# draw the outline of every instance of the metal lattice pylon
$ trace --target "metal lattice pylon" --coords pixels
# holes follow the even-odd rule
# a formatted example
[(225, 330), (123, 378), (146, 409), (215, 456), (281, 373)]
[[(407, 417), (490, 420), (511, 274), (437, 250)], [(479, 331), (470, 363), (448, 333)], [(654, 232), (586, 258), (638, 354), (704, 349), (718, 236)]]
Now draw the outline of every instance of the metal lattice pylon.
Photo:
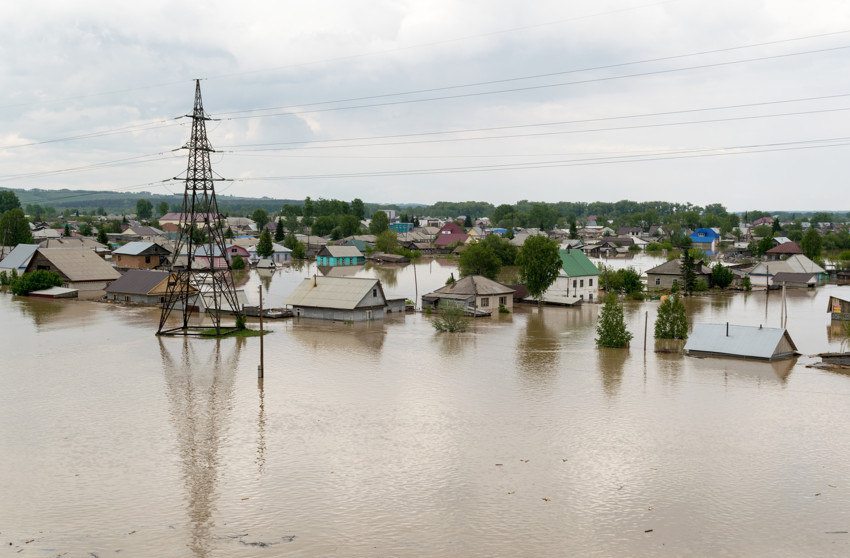
[[(222, 328), (221, 319), (223, 314), (241, 314), (227, 256), (221, 215), (219, 213), (213, 183), (222, 179), (213, 177), (209, 153), (214, 152), (207, 139), (205, 122), (210, 119), (203, 111), (199, 79), (196, 86), (190, 141), (183, 147), (189, 151), (181, 216), (157, 335), (191, 335), (212, 327), (218, 335), (237, 329), (235, 325)], [(212, 326), (191, 326), (190, 319), (194, 312), (208, 312), (213, 322)], [(183, 312), (180, 326), (165, 329), (168, 320), (174, 311)]]

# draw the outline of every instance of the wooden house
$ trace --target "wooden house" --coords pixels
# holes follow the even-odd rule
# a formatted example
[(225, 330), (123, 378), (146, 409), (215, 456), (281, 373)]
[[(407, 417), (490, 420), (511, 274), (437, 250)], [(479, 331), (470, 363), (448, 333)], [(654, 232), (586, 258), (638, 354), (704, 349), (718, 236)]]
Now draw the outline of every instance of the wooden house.
[(33, 256), (27, 266), (26, 272), (31, 272), (37, 270), (45, 270), (57, 272), (62, 279), (64, 287), (85, 291), (103, 290), (113, 281), (120, 277), (120, 274), (93, 251), (85, 249), (39, 248)]
[[(682, 286), (681, 267), (681, 259), (674, 259), (646, 271), (647, 281), (647, 290), (668, 290), (672, 288), (674, 282), (678, 282), (679, 286)], [(711, 269), (700, 260), (694, 262), (695, 266), (696, 278), (705, 280), (707, 286), (711, 287)]]
[(144, 270), (135, 269), (127, 272), (106, 288), (106, 297), (107, 301), (141, 304), (159, 304), (165, 302), (165, 295), (170, 274), (166, 271)]
[(5, 271), (9, 274), (13, 269), (19, 275), (24, 272), (33, 256), (40, 247), (36, 244), (18, 244), (0, 262), (0, 271)]
[(153, 269), (168, 263), (168, 257), (171, 253), (169, 250), (158, 244), (153, 242), (130, 242), (112, 252), (114, 265), (119, 268), (130, 269)]
[(387, 301), (380, 281), (372, 278), (340, 277), (329, 277), (315, 276), (306, 279), (285, 299), (284, 305), (291, 307), (295, 316), (300, 317), (340, 321), (369, 321), (383, 318), (387, 310)]
[(542, 301), (551, 304), (574, 305), (586, 301), (592, 302), (598, 299), (599, 279), (600, 271), (582, 251), (574, 249), (559, 250), (562, 266), (559, 276), (541, 298)]
[(478, 275), (473, 275), (460, 279), (422, 296), (422, 308), (429, 305), (436, 309), (442, 301), (446, 301), (462, 305), (466, 308), (474, 310), (482, 310), (486, 312), (497, 311), (500, 305), (509, 310), (513, 307), (513, 289), (488, 278)]
[(717, 251), (720, 240), (720, 234), (712, 228), (698, 228), (689, 237), (692, 243), (693, 248), (704, 250), (708, 253), (714, 253)]
[(843, 321), (850, 320), (850, 293), (844, 293), (842, 289), (841, 295), (833, 291), (830, 297), (827, 310), (830, 314), (832, 320), (836, 320)]
[(355, 246), (340, 246), (326, 245), (321, 248), (316, 255), (316, 260), (317, 266), (337, 266), (360, 265), (365, 262), (365, 255)]

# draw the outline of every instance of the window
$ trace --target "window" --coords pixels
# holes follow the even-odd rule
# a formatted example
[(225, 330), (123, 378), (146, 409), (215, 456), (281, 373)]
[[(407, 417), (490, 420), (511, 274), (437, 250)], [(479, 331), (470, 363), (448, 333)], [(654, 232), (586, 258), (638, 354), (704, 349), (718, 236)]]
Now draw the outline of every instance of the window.
[(589, 295), (589, 300), (592, 301), (593, 299), (593, 295), (591, 292)]
[(377, 289), (373, 289), (372, 293), (373, 295), (373, 297), (377, 297)]
[(129, 295), (125, 295), (124, 297), (124, 301), (126, 302), (130, 302), (131, 301), (131, 297)]
[(481, 298), (481, 302), (480, 306), (483, 307), (489, 307), (489, 298)]
[(506, 305), (507, 301), (507, 297), (499, 297), (499, 304), (502, 305)]
[(580, 287), (584, 287), (584, 280), (582, 280), (584, 279), (580, 280)]
[(588, 280), (588, 286), (591, 287), (593, 286), (593, 279), (591, 278), (589, 279)]
[(573, 283), (573, 285), (572, 285), (574, 289), (577, 287), (577, 282), (574, 278)]
[(145, 256), (145, 263), (149, 263), (151, 262), (151, 258), (148, 254), (148, 256)]
[(580, 297), (581, 300), (583, 300), (583, 294), (581, 294)]
[(660, 286), (661, 280), (660, 282), (660, 277), (657, 277), (655, 280), (655, 284), (656, 286)]

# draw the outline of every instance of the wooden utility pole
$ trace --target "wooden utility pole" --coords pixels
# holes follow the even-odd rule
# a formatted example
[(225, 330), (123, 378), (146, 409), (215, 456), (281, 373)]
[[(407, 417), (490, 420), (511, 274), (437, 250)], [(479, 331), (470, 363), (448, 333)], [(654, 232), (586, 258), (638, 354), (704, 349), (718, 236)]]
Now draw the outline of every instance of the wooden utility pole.
[(260, 334), (260, 363), (258, 367), (258, 378), (262, 379), (264, 376), (264, 352), (263, 339), (264, 335), (263, 324), (263, 314), (262, 291), (262, 284), (258, 286), (259, 296), (259, 312)]

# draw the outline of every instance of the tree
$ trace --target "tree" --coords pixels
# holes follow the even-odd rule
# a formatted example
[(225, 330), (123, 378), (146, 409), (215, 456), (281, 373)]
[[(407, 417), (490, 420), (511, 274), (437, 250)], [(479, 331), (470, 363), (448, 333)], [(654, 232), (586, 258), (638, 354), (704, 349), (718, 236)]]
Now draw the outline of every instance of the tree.
[(606, 294), (605, 303), (600, 313), (596, 329), (598, 337), (595, 339), (597, 346), (616, 348), (628, 347), (629, 343), (633, 336), (627, 329), (623, 315), (623, 310), (617, 299), (617, 295), (613, 294)]
[(655, 324), (654, 337), (658, 339), (686, 339), (688, 328), (685, 305), (679, 296), (669, 296), (659, 305), (657, 318)]
[(284, 229), (283, 220), (279, 217), (276, 224), (274, 240), (276, 242), (282, 242), (285, 236)]
[(246, 265), (245, 260), (238, 254), (233, 256), (231, 263), (231, 269), (236, 270), (240, 270), (245, 269)]
[(71, 231), (70, 226), (67, 222), (64, 227), (63, 236), (68, 237), (69, 237), (72, 235)]
[(260, 208), (253, 211), (251, 218), (256, 224), (258, 229), (262, 231), (267, 223), (269, 222), (269, 217), (267, 213), (264, 209)]
[(342, 237), (353, 236), (359, 233), (361, 225), (360, 221), (356, 216), (348, 214), (350, 215), (343, 215), (339, 217), (338, 227), (340, 228), (341, 234)]
[(464, 221), (464, 227), (468, 229), (473, 227), (473, 223), (470, 215), (466, 214)]
[(578, 239), (578, 235), (577, 226), (575, 219), (574, 218), (570, 221), (569, 234), (569, 238), (572, 239)]
[(690, 294), (696, 289), (696, 264), (689, 250), (682, 251), (681, 262), (681, 270), (682, 282), (681, 286), (685, 293)]
[(540, 298), (559, 275), (562, 265), (560, 257), (558, 244), (544, 236), (535, 235), (527, 238), (516, 259), (516, 263), (519, 267), (519, 276), (526, 286), (529, 294), (538, 300), (538, 305), (542, 304)]
[(459, 259), (459, 270), (461, 277), (472, 275), (481, 275), (495, 280), (501, 268), (502, 264), (494, 249), (487, 244), (481, 242), (468, 245), (461, 253)]
[(87, 223), (84, 223), (79, 226), (78, 231), (80, 235), (85, 236), (91, 236), (92, 234), (92, 228), (91, 224)]
[(157, 213), (159, 217), (161, 217), (169, 212), (169, 206), (168, 202), (164, 201), (162, 201), (157, 204)]
[(60, 275), (53, 271), (41, 270), (37, 270), (30, 273), (25, 273), (11, 284), (12, 293), (18, 296), (27, 296), (31, 292), (48, 288), (62, 285), (62, 280)]
[(723, 289), (727, 288), (731, 284), (734, 279), (734, 274), (731, 269), (717, 262), (712, 268), (712, 284)]
[(441, 301), (439, 305), (439, 316), (435, 318), (432, 322), (435, 329), (440, 332), (465, 332), (468, 326), (469, 320), (465, 315), (465, 310), (462, 305), (451, 301)]
[(359, 222), (365, 218), (365, 206), (363, 201), (359, 198), (355, 198), (350, 205), (351, 214), (356, 217)]
[(387, 215), (384, 211), (378, 211), (373, 214), (369, 227), (369, 229), (371, 234), (376, 235), (380, 233), (389, 228), (389, 219)]
[(153, 209), (153, 204), (149, 200), (145, 199), (139, 199), (136, 203), (136, 215), (139, 220), (147, 220), (152, 217)]
[(226, 239), (233, 239), (235, 235), (234, 234), (232, 229), (229, 225), (224, 235)]
[(820, 234), (813, 228), (809, 228), (806, 233), (805, 233), (801, 242), (801, 247), (805, 256), (813, 260), (819, 258), (821, 254), (823, 244), (823, 240)]
[(0, 190), (0, 216), (7, 211), (21, 207), (20, 202), (18, 198), (15, 193), (9, 190)]
[(378, 234), (375, 241), (375, 249), (379, 252), (390, 254), (394, 254), (398, 249), (397, 235), (394, 231), (387, 229)]
[(485, 237), (477, 244), (482, 244), (491, 247), (500, 261), (502, 266), (511, 266), (515, 265), (516, 259), (518, 252), (518, 248), (512, 244), (507, 240), (499, 235), (491, 234)]
[(29, 227), (29, 223), (26, 218), (22, 209), (18, 208), (14, 208), (3, 213), (0, 217), (0, 242), (4, 242), (7, 246), (15, 246), (22, 243), (33, 243), (33, 238)]
[(291, 248), (292, 252), (292, 258), (297, 259), (304, 259), (306, 255), (306, 249), (305, 244), (301, 242), (296, 240), (295, 245)]
[(330, 216), (319, 216), (315, 221), (312, 227), (312, 233), (317, 236), (324, 236), (328, 235), (332, 232), (336, 225), (334, 218)]
[(257, 245), (257, 254), (262, 258), (268, 258), (272, 256), (274, 252), (271, 236), (270, 232), (266, 229), (264, 229), (260, 236), (259, 241)]
[(109, 242), (106, 229), (107, 225), (105, 223), (101, 223), (100, 227), (98, 228), (97, 241), (99, 243), (108, 246)]

